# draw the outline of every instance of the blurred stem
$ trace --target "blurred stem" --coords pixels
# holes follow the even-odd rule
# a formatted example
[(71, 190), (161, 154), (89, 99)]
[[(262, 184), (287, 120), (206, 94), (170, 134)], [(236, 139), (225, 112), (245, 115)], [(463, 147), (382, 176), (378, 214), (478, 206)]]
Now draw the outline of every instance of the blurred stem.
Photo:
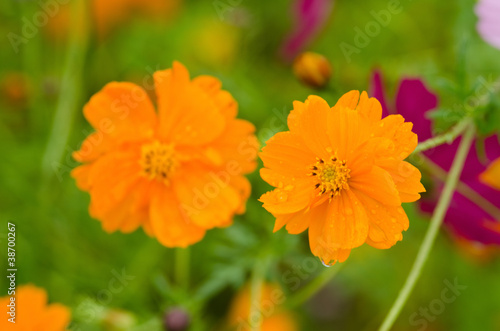
[(436, 147), (445, 143), (451, 144), (458, 136), (464, 132), (467, 126), (470, 121), (467, 116), (454, 126), (447, 132), (441, 135), (436, 136), (418, 144), (413, 153), (417, 153), (425, 151)]
[[(459, 181), (455, 190), (471, 201), (486, 212), (492, 216), (497, 220), (500, 220), (500, 209), (493, 204), (463, 182)], [(424, 155), (420, 154), (419, 156), (425, 161), (424, 166), (433, 174), (439, 179), (445, 182), (447, 179), (448, 175), (445, 170)]]
[(176, 284), (180, 287), (186, 290), (189, 288), (190, 280), (190, 253), (189, 246), (185, 248), (175, 248), (175, 276)]
[(250, 310), (248, 320), (252, 331), (261, 331), (261, 324), (262, 320), (260, 320), (256, 323), (255, 321), (250, 319), (251, 316), (255, 316), (261, 314), (262, 291), (264, 283), (265, 272), (269, 263), (268, 259), (264, 258), (256, 261), (255, 265), (252, 271), (250, 295)]
[(71, 14), (71, 29), (69, 32), (69, 39), (60, 93), (47, 145), (42, 160), (42, 172), (45, 179), (49, 178), (51, 172), (56, 171), (55, 168), (60, 166), (69, 137), (75, 113), (77, 109), (82, 87), (81, 84), (88, 41), (88, 18), (86, 4), (86, 0), (77, 0), (72, 3)]
[(446, 182), (443, 191), (436, 208), (432, 216), (430, 224), (411, 270), (402, 289), (401, 289), (397, 298), (378, 331), (389, 331), (397, 318), (410, 295), (415, 285), (421, 274), (423, 268), (428, 258), (451, 200), (460, 176), (468, 153), (473, 141), (475, 133), (475, 129), (471, 122), (465, 124), (467, 129), (464, 134), (454, 159)]
[(320, 275), (316, 277), (301, 289), (287, 301), (287, 308), (293, 308), (299, 306), (308, 300), (326, 285), (330, 280), (334, 278), (339, 271), (343, 265), (337, 263), (337, 265), (326, 269)]

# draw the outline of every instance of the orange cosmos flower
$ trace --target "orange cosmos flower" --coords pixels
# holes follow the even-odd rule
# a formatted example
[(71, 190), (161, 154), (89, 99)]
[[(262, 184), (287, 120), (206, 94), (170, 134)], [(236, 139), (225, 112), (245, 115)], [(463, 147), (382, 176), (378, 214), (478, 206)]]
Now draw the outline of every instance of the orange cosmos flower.
[(296, 331), (299, 329), (296, 321), (291, 312), (283, 309), (281, 306), (286, 299), (284, 292), (277, 284), (264, 283), (260, 296), (260, 303), (251, 301), (251, 290), (249, 285), (245, 286), (235, 297), (231, 305), (229, 316), (229, 320), (230, 330), (252, 330), (255, 326), (260, 325), (260, 331)]
[(380, 103), (363, 92), (360, 99), (359, 91), (351, 91), (343, 96), (332, 109), (321, 97), (311, 96), (303, 103), (294, 101), (294, 109), (287, 118), (290, 131), (278, 133), (268, 141), (261, 154), (265, 169), (261, 169), (261, 177), (276, 188), (260, 197), (264, 207), (276, 217), (275, 231), (286, 225), (287, 232), (297, 234), (309, 229), (309, 242), (312, 253), (328, 264), (345, 261), (352, 249), (366, 243), (380, 249), (389, 248), (402, 238), (402, 231), (409, 227), (408, 219), (401, 206), (401, 202), (413, 202), (420, 198), (419, 192), (426, 191), (420, 182), (421, 175), (418, 169), (403, 160), (413, 151), (417, 144), (417, 136), (411, 131), (413, 123), (406, 123), (401, 115), (391, 115), (381, 119), (382, 109)]
[[(2, 316), (0, 323), (0, 330), (6, 330), (29, 331), (60, 331), (65, 330), (70, 321), (70, 310), (61, 304), (47, 304), (47, 294), (44, 289), (38, 288), (32, 285), (25, 285), (17, 287), (15, 297), (8, 296), (0, 298), (0, 306), (7, 311), (6, 316)], [(15, 307), (15, 314), (8, 314), (12, 311), (11, 307)], [(8, 320), (14, 318), (15, 323)]]
[(145, 90), (131, 83), (110, 83), (92, 97), (84, 109), (84, 116), (96, 130), (84, 141), (80, 150), (73, 155), (76, 160), (85, 163), (71, 172), (79, 188), (90, 193), (91, 201), (89, 209), (91, 216), (101, 221), (104, 229), (108, 232), (117, 231), (130, 232), (142, 226), (148, 234), (155, 237), (166, 247), (184, 247), (201, 240), (207, 229), (231, 225), (233, 214), (244, 212), (246, 201), (250, 193), (250, 184), (243, 175), (255, 170), (258, 145), (253, 125), (247, 121), (236, 119), (237, 103), (227, 91), (221, 90), (221, 83), (215, 77), (199, 76), (191, 81), (186, 67), (175, 61), (172, 69), (156, 72), (154, 76), (155, 88), (158, 100), (158, 114), (149, 99)]

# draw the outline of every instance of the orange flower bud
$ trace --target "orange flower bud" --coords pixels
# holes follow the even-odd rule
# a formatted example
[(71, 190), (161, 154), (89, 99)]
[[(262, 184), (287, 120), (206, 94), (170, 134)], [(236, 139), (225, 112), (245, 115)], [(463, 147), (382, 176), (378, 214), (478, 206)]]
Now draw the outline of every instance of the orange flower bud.
[(296, 57), (293, 64), (293, 71), (296, 77), (304, 84), (313, 88), (322, 88), (327, 84), (331, 76), (332, 70), (330, 62), (321, 54), (310, 52), (305, 52)]

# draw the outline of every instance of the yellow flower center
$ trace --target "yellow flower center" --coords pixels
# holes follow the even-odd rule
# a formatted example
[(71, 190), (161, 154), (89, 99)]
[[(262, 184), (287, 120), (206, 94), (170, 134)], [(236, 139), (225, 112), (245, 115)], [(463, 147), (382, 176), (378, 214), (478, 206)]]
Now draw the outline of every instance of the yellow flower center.
[(156, 179), (168, 184), (172, 174), (174, 173), (178, 166), (178, 161), (175, 157), (174, 152), (174, 148), (172, 144), (163, 144), (157, 141), (142, 146), (140, 164), (142, 168), (142, 174), (150, 179)]
[(317, 158), (317, 162), (311, 167), (312, 171), (309, 175), (317, 177), (317, 182), (314, 187), (320, 191), (318, 195), (322, 195), (326, 193), (332, 198), (340, 194), (341, 189), (349, 189), (348, 180), (350, 177), (350, 170), (346, 165), (346, 160), (338, 160), (337, 156), (333, 156), (328, 160)]

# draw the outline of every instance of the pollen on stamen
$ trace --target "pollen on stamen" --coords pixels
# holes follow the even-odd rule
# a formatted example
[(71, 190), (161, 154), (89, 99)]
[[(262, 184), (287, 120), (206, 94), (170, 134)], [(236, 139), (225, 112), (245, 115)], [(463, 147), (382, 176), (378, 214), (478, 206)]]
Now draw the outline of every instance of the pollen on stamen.
[(139, 162), (142, 168), (141, 174), (151, 180), (154, 179), (161, 181), (168, 184), (172, 175), (178, 167), (178, 162), (174, 153), (174, 148), (172, 144), (163, 144), (157, 141), (151, 142), (153, 143), (143, 145), (141, 151), (141, 158)]
[(337, 156), (332, 156), (328, 161), (321, 158), (316, 158), (317, 162), (311, 166), (312, 172), (308, 175), (316, 177), (318, 182), (315, 185), (315, 189), (319, 190), (318, 196), (328, 193), (330, 200), (340, 194), (341, 190), (349, 188), (348, 181), (350, 177), (350, 170), (346, 165), (346, 160), (338, 160)]

